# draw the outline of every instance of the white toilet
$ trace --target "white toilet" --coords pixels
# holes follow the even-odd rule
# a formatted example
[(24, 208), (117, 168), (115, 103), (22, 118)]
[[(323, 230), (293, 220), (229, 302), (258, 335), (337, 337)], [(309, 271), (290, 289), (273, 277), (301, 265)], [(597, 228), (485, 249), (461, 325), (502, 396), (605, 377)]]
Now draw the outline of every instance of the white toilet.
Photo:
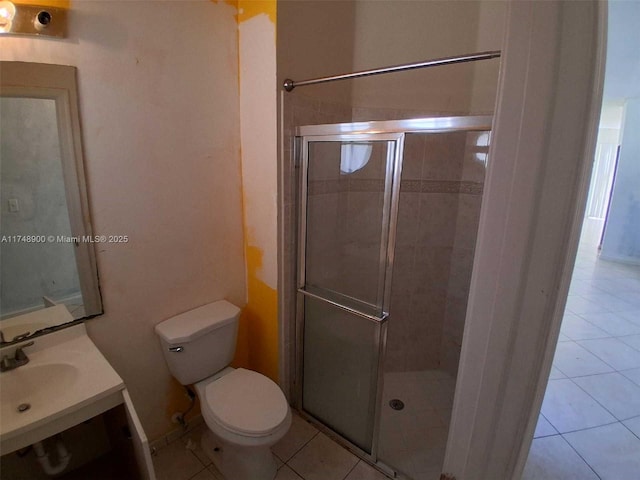
[(238, 328), (239, 308), (223, 300), (206, 305), (171, 318), (156, 325), (155, 330), (159, 337), (165, 358), (173, 376), (183, 385), (195, 384), (195, 389), (200, 400), (202, 415), (209, 429), (203, 436), (201, 446), (227, 480), (271, 480), (276, 476), (277, 465), (270, 448), (286, 434), (291, 424), (291, 413), (285, 397), (278, 385), (265, 376), (254, 371), (229, 367), (234, 355)]

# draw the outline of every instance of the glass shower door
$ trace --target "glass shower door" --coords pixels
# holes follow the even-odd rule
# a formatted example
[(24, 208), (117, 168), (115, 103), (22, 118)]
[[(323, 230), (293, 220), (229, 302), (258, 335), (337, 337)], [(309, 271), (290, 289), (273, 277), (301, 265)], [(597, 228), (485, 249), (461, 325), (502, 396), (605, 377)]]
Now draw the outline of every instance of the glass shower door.
[(296, 349), (297, 406), (307, 415), (339, 435), (355, 453), (389, 474), (419, 480), (439, 478), (445, 453), (463, 334), (490, 137), (491, 117), (439, 117), (381, 122), (307, 126), (297, 127), (301, 177)]
[(384, 343), (389, 305), (390, 272), (394, 229), (389, 228), (394, 216), (394, 179), (399, 176), (403, 134), (368, 135), (304, 136), (302, 143), (302, 207), (301, 211), (299, 293), (303, 348), (301, 379), (301, 402), (303, 410), (333, 429), (369, 455), (373, 453), (379, 395), (380, 360)]

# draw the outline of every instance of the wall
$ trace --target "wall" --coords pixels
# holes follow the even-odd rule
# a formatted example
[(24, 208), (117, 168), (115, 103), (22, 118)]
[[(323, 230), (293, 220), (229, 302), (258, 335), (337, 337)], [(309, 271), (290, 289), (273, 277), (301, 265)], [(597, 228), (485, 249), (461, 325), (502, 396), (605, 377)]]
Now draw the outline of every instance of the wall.
[(241, 318), (239, 347), (236, 356), (236, 363), (246, 365), (276, 380), (279, 376), (278, 353), (279, 330), (278, 325), (277, 284), (278, 280), (277, 259), (277, 107), (275, 23), (276, 19), (276, 4), (274, 0), (262, 1), (238, 0), (238, 23), (240, 110), (244, 228), (244, 241), (247, 281), (247, 305)]
[(602, 106), (592, 173), (585, 214), (586, 218), (602, 220), (597, 223), (591, 223), (595, 228), (597, 224), (597, 230), (593, 233), (597, 238), (594, 244), (600, 246), (602, 228), (607, 212), (613, 183), (620, 138), (624, 110), (623, 105), (617, 105), (617, 103), (604, 101)]
[[(348, 0), (325, 1), (321, 0), (289, 0), (279, 2), (278, 9), (277, 29), (278, 33), (277, 52), (278, 86), (282, 85), (282, 81), (286, 78), (300, 80), (353, 71), (353, 51), (356, 32), (355, 27), (355, 2)], [(351, 86), (348, 82), (337, 82), (318, 86), (304, 87), (302, 95), (338, 104), (350, 104)]]
[[(34, 236), (70, 236), (71, 232), (62, 169), (62, 163), (57, 124), (55, 101), (47, 99), (4, 98), (0, 99), (0, 176), (1, 182), (0, 193), (1, 211), (0, 234), (4, 237), (21, 235)], [(73, 243), (42, 242), (34, 243), (3, 241), (0, 246), (2, 264), (0, 285), (1, 289), (0, 312), (1, 316), (23, 313), (30, 310), (43, 308), (43, 295), (58, 301), (81, 295)], [(17, 202), (17, 211), (10, 211), (9, 200)]]
[(640, 179), (640, 169), (639, 165), (640, 145), (637, 133), (640, 126), (640, 70), (637, 58), (637, 46), (640, 42), (640, 31), (637, 27), (640, 17), (640, 2), (610, 1), (608, 5), (608, 22), (607, 57), (604, 88), (604, 100), (625, 106), (625, 117), (621, 140), (620, 156), (607, 220), (601, 253), (603, 259), (640, 264), (640, 196), (637, 186)]
[[(299, 80), (467, 53), (500, 49), (506, 8), (505, 2), (485, 1), (423, 1), (395, 0), (391, 1), (349, 0), (324, 1), (320, 0), (279, 1), (278, 10), (278, 72), (279, 86), (285, 78)], [(326, 102), (366, 108), (420, 109), (424, 112), (492, 112), (494, 107), (499, 60), (386, 75), (300, 88), (300, 94)]]
[[(477, 51), (476, 44), (480, 2), (452, 2), (438, 1), (420, 2), (400, 0), (396, 1), (377, 1), (357, 0), (356, 5), (353, 71), (421, 61)], [(368, 77), (351, 81), (353, 101), (354, 106), (372, 108), (385, 108), (397, 110), (414, 110), (422, 108), (426, 112), (467, 112), (471, 101), (474, 64), (463, 64)]]
[(640, 191), (638, 187), (640, 183), (640, 139), (637, 133), (640, 129), (640, 99), (635, 98), (627, 101), (625, 111), (624, 124), (616, 176), (614, 183), (609, 212), (606, 223), (605, 232), (601, 253), (603, 259), (635, 264), (640, 264)]
[(458, 366), (482, 195), (485, 171), (482, 149), (476, 145), (482, 142), (484, 132), (455, 132), (434, 134), (410, 134), (406, 135), (399, 205), (395, 257), (391, 296), (391, 318), (389, 322), (385, 371), (443, 370), (455, 377)]
[[(506, 6), (505, 2), (479, 1), (377, 1), (357, 0), (356, 4), (353, 70), (361, 70), (421, 61), (449, 56), (500, 49)], [(373, 107), (380, 119), (410, 117), (421, 115), (442, 114), (492, 113), (497, 85), (499, 59), (480, 62), (424, 69), (356, 79), (349, 83), (352, 90), (352, 104), (365, 110), (359, 118), (371, 117)]]
[[(490, 51), (503, 49), (503, 38), (506, 21), (508, 2), (502, 1), (480, 1), (479, 5), (477, 35), (475, 47), (475, 51)], [(477, 114), (493, 114), (495, 107), (500, 68), (500, 60), (494, 60), (474, 63), (474, 74), (469, 112)]]
[(637, 59), (637, 47), (640, 43), (640, 31), (637, 27), (640, 22), (640, 3), (635, 1), (611, 0), (607, 3), (608, 19), (605, 81), (603, 95), (605, 100), (616, 100), (628, 98), (636, 98), (640, 96), (640, 70)]
[[(354, 71), (423, 61), (450, 56), (501, 49), (501, 45), (506, 6), (506, 2), (482, 1), (377, 1), (357, 0), (356, 4), (353, 67)], [(361, 78), (345, 82), (350, 85), (354, 120), (413, 118), (420, 116), (492, 113), (494, 108), (500, 63), (499, 58), (485, 61), (414, 70)]]
[(141, 2), (75, 1), (69, 14), (69, 39), (60, 40), (21, 37), (1, 38), (0, 59), (73, 65), (78, 67), (80, 107), (89, 195), (94, 231), (96, 235), (129, 234), (129, 244), (99, 245), (97, 256), (105, 314), (87, 322), (89, 334), (128, 386), (148, 437), (153, 439), (174, 427), (169, 420), (171, 414), (189, 404), (180, 387), (167, 370), (153, 327), (166, 318), (223, 297), (243, 307), (245, 300), (239, 137), (237, 25), (234, 6), (221, 2), (162, 2)]

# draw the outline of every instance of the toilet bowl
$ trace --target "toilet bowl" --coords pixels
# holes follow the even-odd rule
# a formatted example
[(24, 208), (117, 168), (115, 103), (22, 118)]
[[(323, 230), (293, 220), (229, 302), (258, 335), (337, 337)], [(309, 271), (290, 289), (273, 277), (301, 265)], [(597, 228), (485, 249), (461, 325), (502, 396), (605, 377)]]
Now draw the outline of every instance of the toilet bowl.
[(287, 433), (291, 424), (291, 413), (284, 396), (277, 384), (259, 373), (250, 370), (226, 368), (222, 375), (208, 378), (194, 385), (200, 399), (202, 414), (209, 431), (204, 434), (202, 440), (202, 449), (226, 478), (239, 480), (270, 479), (275, 478), (277, 465), (269, 448), (277, 442)]
[(208, 429), (202, 439), (203, 450), (227, 480), (272, 480), (276, 474), (277, 466), (270, 448), (286, 434), (291, 424), (291, 412), (285, 397), (278, 385), (266, 376), (251, 370), (228, 367), (234, 355), (240, 309), (225, 301), (220, 301), (200, 307), (164, 321), (155, 326), (155, 330), (159, 337), (165, 359), (173, 376), (184, 385), (194, 384), (200, 402), (202, 414)]

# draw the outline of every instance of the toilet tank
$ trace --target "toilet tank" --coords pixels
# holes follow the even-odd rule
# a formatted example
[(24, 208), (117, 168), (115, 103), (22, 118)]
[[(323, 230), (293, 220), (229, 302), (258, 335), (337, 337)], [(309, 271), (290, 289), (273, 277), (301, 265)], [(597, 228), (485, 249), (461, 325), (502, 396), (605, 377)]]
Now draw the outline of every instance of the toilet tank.
[(162, 350), (170, 371), (175, 378), (183, 385), (193, 384), (212, 375), (228, 366), (234, 357), (238, 328), (239, 308), (224, 300), (220, 300), (183, 313), (163, 321), (155, 326), (155, 332), (159, 336)]

